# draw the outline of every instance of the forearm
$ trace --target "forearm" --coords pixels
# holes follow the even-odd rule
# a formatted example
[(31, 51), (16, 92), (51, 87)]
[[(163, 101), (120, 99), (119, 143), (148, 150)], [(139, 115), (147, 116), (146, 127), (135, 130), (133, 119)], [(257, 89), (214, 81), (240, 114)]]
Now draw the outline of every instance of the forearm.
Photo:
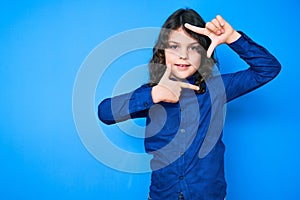
[(241, 36), (242, 35), (238, 32), (234, 30), (233, 29), (233, 33), (227, 38), (226, 43), (229, 44), (230, 44), (238, 40)]
[(235, 51), (249, 66), (248, 69), (233, 73), (222, 75), (222, 76), (226, 90), (227, 101), (230, 101), (240, 96), (250, 92), (255, 89), (265, 84), (275, 78), (280, 71), (281, 66), (277, 59), (264, 48), (256, 43), (247, 36), (241, 32), (241, 37), (237, 40), (228, 46)]
[(256, 77), (256, 80), (259, 81), (267, 82), (271, 80), (277, 76), (281, 69), (281, 66), (277, 59), (266, 49), (249, 38), (248, 36), (241, 32), (239, 32), (242, 36), (235, 41), (230, 44), (229, 43), (229, 47), (233, 49), (249, 66), (249, 70), (251, 70), (255, 73)]
[(114, 123), (127, 120), (131, 118), (146, 117), (149, 109), (153, 104), (151, 93), (151, 88), (145, 85), (132, 92), (103, 100), (98, 106), (98, 116), (101, 121), (106, 124), (114, 124)]

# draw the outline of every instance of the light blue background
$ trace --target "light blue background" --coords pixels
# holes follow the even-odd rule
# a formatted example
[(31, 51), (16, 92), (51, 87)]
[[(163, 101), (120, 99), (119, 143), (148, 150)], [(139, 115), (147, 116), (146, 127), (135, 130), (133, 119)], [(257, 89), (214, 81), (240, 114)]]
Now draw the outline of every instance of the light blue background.
[[(295, 0), (278, 1), (265, 0), (239, 1), (235, 0), (219, 1), (135, 1), (131, 0), (123, 1), (86, 1), (80, 0), (48, 1), (1, 1), (0, 12), (0, 136), (0, 199), (134, 199), (138, 200), (146, 199), (150, 180), (150, 174), (131, 174), (114, 170), (102, 164), (90, 154), (80, 140), (72, 117), (72, 92), (77, 73), (84, 59), (97, 45), (113, 35), (130, 29), (153, 26), (160, 27), (164, 21), (172, 12), (181, 7), (191, 7), (198, 11), (207, 22), (217, 14), (221, 14), (237, 29), (242, 30), (257, 42), (262, 44), (278, 58), (283, 68), (279, 76), (269, 84), (229, 104), (224, 134), (224, 139), (226, 146), (226, 176), (228, 183), (228, 200), (263, 200), (267, 199), (278, 200), (286, 199), (293, 200), (299, 199), (300, 174), (299, 115), (299, 42), (299, 3)], [(221, 46), (217, 52), (222, 72), (230, 72), (247, 67), (227, 46)], [(127, 146), (132, 151), (142, 149), (143, 140), (124, 136), (117, 137), (119, 131), (112, 127), (111, 140), (120, 145)], [(142, 52), (136, 56), (122, 58), (125, 64), (121, 66), (123, 70), (149, 62), (149, 51)], [(113, 81), (106, 78), (108, 87), (100, 88), (95, 98), (99, 101), (110, 94)]]

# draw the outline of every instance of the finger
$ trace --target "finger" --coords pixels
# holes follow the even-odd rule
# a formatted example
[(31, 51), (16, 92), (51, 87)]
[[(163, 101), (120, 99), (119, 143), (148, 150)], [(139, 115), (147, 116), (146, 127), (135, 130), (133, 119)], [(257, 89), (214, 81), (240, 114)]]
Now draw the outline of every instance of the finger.
[(207, 51), (207, 57), (210, 58), (213, 52), (217, 45), (213, 40), (209, 47)]
[(185, 88), (195, 90), (199, 90), (199, 87), (195, 85), (189, 84), (191, 83), (182, 82), (178, 82), (180, 87), (183, 88)]
[(216, 18), (212, 20), (211, 23), (217, 28), (215, 32), (215, 34), (217, 34), (218, 35), (222, 33), (222, 31), (221, 33), (222, 27), (218, 20)]
[(221, 15), (217, 15), (216, 18), (221, 26), (221, 32), (224, 33), (225, 31), (224, 27), (225, 25), (225, 21)]
[(213, 33), (217, 33), (218, 29), (219, 30), (217, 26), (216, 28), (216, 26), (213, 22), (209, 22), (205, 24), (207, 25), (205, 26), (207, 30), (213, 32)]
[(188, 29), (192, 31), (202, 35), (206, 35), (205, 28), (198, 27), (187, 23), (185, 23), (184, 26)]
[(165, 79), (169, 79), (171, 74), (171, 66), (168, 64), (166, 67), (166, 69), (162, 78)]
[(223, 26), (225, 25), (225, 21), (221, 15), (217, 15), (216, 18), (222, 27)]

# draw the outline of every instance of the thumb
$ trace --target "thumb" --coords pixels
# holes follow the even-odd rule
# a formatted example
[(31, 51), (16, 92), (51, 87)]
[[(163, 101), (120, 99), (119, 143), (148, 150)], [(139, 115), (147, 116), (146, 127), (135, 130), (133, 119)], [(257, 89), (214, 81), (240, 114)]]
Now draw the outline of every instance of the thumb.
[(213, 52), (217, 45), (213, 40), (209, 47), (207, 51), (207, 57), (210, 58)]
[(166, 69), (162, 78), (163, 79), (169, 79), (171, 74), (171, 66), (172, 65), (168, 64), (166, 65)]

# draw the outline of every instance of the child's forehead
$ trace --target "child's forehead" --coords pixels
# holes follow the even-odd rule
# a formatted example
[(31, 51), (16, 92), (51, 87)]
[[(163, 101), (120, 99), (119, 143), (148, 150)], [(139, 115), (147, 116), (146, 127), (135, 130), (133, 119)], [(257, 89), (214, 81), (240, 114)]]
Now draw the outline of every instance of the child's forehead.
[(184, 43), (193, 43), (198, 42), (198, 41), (186, 32), (183, 28), (178, 28), (180, 29), (172, 30), (171, 29), (168, 39), (169, 42)]

